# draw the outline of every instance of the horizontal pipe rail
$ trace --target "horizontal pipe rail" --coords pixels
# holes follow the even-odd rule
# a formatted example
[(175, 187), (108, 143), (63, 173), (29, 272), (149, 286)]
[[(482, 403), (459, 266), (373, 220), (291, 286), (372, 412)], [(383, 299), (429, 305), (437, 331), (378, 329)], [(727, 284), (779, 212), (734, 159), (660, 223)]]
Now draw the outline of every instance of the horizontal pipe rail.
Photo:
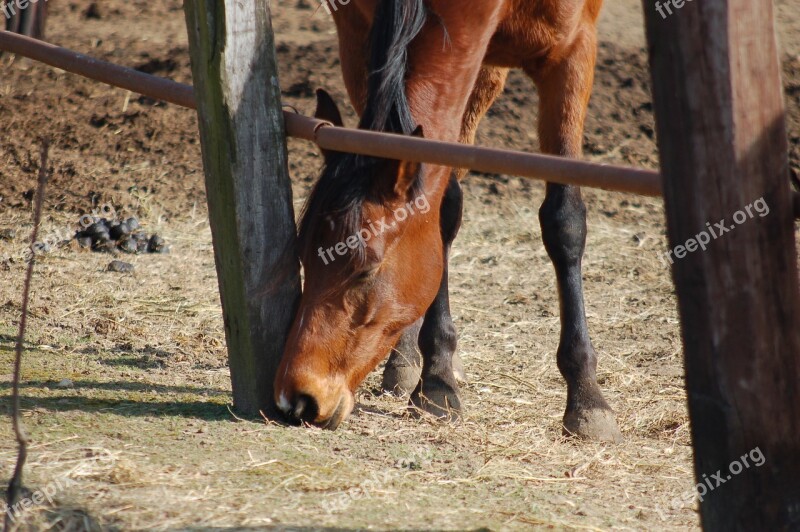
[[(463, 168), (490, 173), (507, 174), (559, 183), (653, 196), (662, 196), (661, 176), (656, 171), (604, 164), (518, 151), (481, 147), (371, 131), (336, 127), (329, 123), (284, 110), (286, 129), (288, 136), (309, 140), (326, 149), (365, 155)], [(97, 59), (54, 45), (5, 31), (0, 31), (0, 49), (41, 62), (60, 69), (153, 98), (194, 109), (196, 105), (192, 87)]]

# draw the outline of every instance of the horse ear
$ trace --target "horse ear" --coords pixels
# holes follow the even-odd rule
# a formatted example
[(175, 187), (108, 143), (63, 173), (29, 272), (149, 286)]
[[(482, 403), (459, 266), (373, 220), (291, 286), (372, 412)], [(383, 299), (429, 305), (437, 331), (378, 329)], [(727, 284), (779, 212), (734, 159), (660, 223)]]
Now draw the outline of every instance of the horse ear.
[[(399, 164), (397, 179), (395, 183), (394, 192), (398, 197), (405, 198), (416, 182), (419, 178), (421, 167), (421, 162), (401, 161)], [(424, 138), (422, 125), (418, 125), (411, 135), (413, 137)]]
[[(338, 127), (343, 127), (343, 121), (337, 105), (328, 92), (320, 88), (316, 92), (316, 108), (314, 113), (314, 117), (321, 120), (327, 121)], [(319, 148), (326, 162), (328, 162), (332, 151), (321, 148)]]
[(314, 115), (314, 117), (321, 120), (325, 120), (339, 127), (343, 127), (343, 121), (337, 105), (328, 92), (321, 88), (316, 90), (316, 109)]

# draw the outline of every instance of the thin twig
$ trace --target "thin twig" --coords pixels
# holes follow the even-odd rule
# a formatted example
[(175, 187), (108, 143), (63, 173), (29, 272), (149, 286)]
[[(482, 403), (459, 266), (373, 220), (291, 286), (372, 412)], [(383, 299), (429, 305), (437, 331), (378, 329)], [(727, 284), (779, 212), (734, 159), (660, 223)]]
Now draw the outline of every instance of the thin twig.
[[(15, 350), (11, 413), (12, 423), (18, 446), (18, 454), (15, 469), (7, 490), (7, 509), (4, 521), (4, 530), (8, 532), (12, 529), (13, 523), (12, 511), (19, 498), (22, 485), (22, 473), (27, 456), (28, 440), (20, 421), (20, 405), (19, 388), (22, 356), (25, 331), (27, 320), (30, 289), (36, 253), (32, 253), (28, 265), (23, 289), (21, 317)], [(43, 139), (41, 153), (41, 164), (39, 172), (37, 194), (31, 238), (31, 251), (34, 252), (34, 245), (37, 240), (47, 177), (47, 160), (49, 145), (48, 139)]]

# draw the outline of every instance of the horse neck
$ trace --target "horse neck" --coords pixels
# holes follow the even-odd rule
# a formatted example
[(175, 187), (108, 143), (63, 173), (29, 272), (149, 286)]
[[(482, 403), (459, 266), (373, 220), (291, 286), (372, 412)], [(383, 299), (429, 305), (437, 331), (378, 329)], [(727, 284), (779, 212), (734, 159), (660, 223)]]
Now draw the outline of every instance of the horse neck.
[[(406, 78), (406, 97), (412, 116), (416, 123), (422, 125), (425, 138), (453, 142), (460, 141), (463, 118), (482, 65), (489, 42), (503, 16), (511, 4), (511, 0), (483, 0), (472, 3), (466, 12), (462, 3), (449, 0), (429, 0), (432, 11), (436, 13), (440, 23), (433, 23), (432, 19), (409, 47), (409, 66)], [(450, 169), (426, 164), (424, 189), (438, 200), (444, 193), (450, 178)]]
[[(407, 97), (414, 121), (422, 126), (424, 137), (428, 139), (455, 142), (460, 140), (463, 118), (475, 79), (468, 78), (464, 84), (453, 83), (456, 78), (450, 76), (455, 68), (446, 64), (424, 65), (424, 70), (417, 70), (406, 82)], [(437, 213), (450, 179), (452, 169), (444, 166), (428, 164), (423, 164), (422, 169), (422, 190)]]

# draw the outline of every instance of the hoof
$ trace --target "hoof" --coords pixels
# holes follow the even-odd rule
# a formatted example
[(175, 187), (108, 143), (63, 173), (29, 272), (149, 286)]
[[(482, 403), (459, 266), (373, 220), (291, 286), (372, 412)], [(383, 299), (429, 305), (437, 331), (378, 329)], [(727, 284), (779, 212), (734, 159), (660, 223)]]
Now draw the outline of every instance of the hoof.
[(399, 396), (406, 396), (412, 393), (420, 382), (421, 366), (401, 366), (387, 365), (384, 370), (381, 387), (384, 392)]
[(445, 382), (437, 378), (427, 378), (428, 382), (423, 386), (418, 386), (411, 395), (410, 404), (412, 411), (423, 411), (443, 421), (452, 422), (460, 420), (462, 410), (457, 388), (449, 385)]
[(467, 382), (466, 376), (464, 368), (463, 362), (459, 354), (457, 352), (452, 355), (452, 367), (454, 376), (456, 380), (459, 384), (463, 384)]
[(613, 411), (609, 409), (594, 408), (596, 409), (580, 410), (566, 413), (563, 420), (564, 435), (594, 441), (621, 443), (624, 439), (618, 427)]

